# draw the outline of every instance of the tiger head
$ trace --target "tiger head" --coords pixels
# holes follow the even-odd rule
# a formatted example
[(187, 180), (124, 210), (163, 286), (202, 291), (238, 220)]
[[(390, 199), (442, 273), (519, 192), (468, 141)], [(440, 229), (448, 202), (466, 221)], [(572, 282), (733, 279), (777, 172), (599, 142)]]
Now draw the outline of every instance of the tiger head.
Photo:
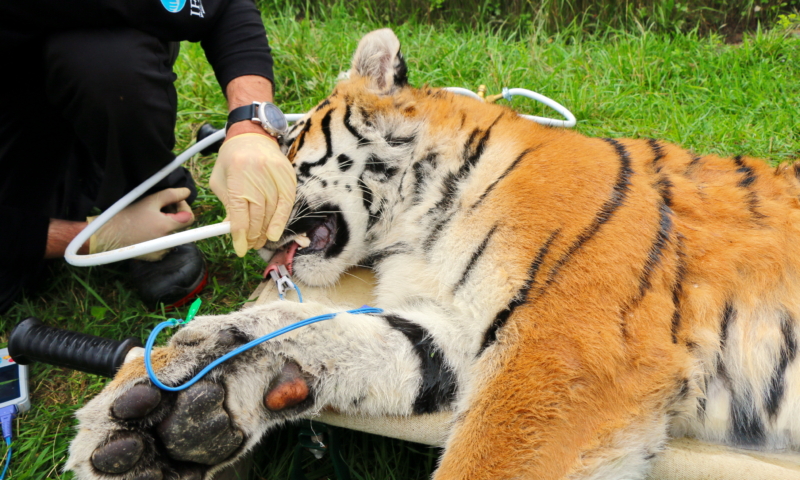
[[(360, 42), (352, 60), (351, 69), (337, 85), (332, 93), (295, 124), (282, 140), (283, 151), (294, 164), (298, 182), (296, 202), (285, 233), (279, 242), (267, 244), (264, 257), (277, 250), (276, 257), (288, 266), (294, 277), (309, 285), (327, 285), (333, 283), (349, 266), (373, 264), (392, 248), (418, 249), (436, 221), (429, 212), (443, 210), (440, 184), (447, 184), (447, 175), (457, 175), (471, 149), (482, 148), (470, 133), (469, 122), (486, 121), (481, 109), (492, 109), (491, 118), (498, 117), (498, 110), (511, 110), (432, 88), (414, 88), (408, 85), (406, 64), (400, 51), (400, 44), (392, 30), (384, 29), (367, 34)], [(436, 189), (437, 195), (425, 195), (431, 189)]]

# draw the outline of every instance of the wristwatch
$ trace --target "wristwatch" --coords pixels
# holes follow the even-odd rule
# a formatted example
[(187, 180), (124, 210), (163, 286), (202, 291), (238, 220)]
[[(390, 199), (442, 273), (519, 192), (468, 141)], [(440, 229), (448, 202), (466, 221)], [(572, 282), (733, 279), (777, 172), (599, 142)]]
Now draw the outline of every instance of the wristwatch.
[(267, 133), (275, 137), (279, 137), (285, 133), (288, 125), (285, 116), (279, 107), (269, 102), (253, 102), (252, 104), (239, 107), (232, 110), (229, 114), (226, 126), (226, 132), (232, 124), (247, 120), (261, 125)]

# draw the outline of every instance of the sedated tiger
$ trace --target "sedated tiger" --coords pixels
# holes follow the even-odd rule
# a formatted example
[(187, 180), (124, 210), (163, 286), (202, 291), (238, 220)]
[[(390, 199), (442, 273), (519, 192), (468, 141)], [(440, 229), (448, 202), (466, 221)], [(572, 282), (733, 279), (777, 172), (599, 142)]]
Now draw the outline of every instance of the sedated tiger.
[[(518, 116), (513, 110), (430, 88), (412, 89), (396, 35), (387, 29), (370, 33), (360, 41), (348, 78), (288, 132), (282, 144), (298, 175), (298, 200), (283, 240), (267, 247), (306, 284), (332, 284), (352, 265), (369, 265), (377, 274), (377, 314), (342, 314), (266, 343), (216, 368), (206, 379), (180, 394), (162, 392), (151, 385), (140, 362), (128, 362), (109, 386), (78, 413), (80, 425), (67, 466), (80, 479), (209, 478), (253, 447), (266, 432), (288, 420), (330, 410), (352, 415), (400, 416), (449, 410), (455, 413), (435, 479), (602, 479), (641, 478), (668, 438), (684, 436), (759, 449), (800, 449), (800, 371), (796, 359), (800, 310), (800, 165), (773, 167), (750, 157), (699, 156), (658, 140), (589, 138), (571, 131), (541, 126)], [(302, 318), (344, 309), (316, 303), (277, 302), (222, 316), (196, 318), (153, 355), (160, 380), (176, 385), (231, 349)]]

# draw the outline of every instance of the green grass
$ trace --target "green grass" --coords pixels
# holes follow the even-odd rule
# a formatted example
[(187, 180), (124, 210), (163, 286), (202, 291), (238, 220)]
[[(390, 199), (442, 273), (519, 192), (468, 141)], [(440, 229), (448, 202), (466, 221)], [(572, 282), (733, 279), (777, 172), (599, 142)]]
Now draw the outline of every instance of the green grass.
[[(577, 130), (590, 135), (664, 138), (701, 152), (730, 155), (745, 153), (763, 157), (775, 164), (800, 156), (800, 81), (800, 38), (776, 31), (746, 36), (741, 45), (726, 45), (720, 37), (686, 34), (667, 36), (642, 32), (598, 36), (562, 35), (528, 37), (460, 29), (454, 26), (407, 23), (394, 27), (403, 44), (413, 85), (476, 87), (485, 83), (494, 94), (503, 86), (530, 88), (553, 98), (570, 108), (579, 120)], [(51, 265), (51, 278), (39, 293), (25, 297), (2, 318), (3, 342), (12, 326), (28, 316), (37, 316), (49, 324), (108, 337), (146, 336), (154, 325), (170, 315), (146, 312), (126, 283), (123, 267), (73, 268), (60, 261)], [(264, 18), (277, 61), (277, 102), (288, 112), (303, 112), (324, 98), (348, 63), (359, 37), (382, 24), (377, 20), (360, 20), (336, 9), (312, 22), (281, 14)], [(61, 473), (75, 424), (73, 412), (101, 389), (106, 380), (95, 376), (37, 364), (31, 369), (32, 410), (17, 419), (10, 479), (71, 478)], [(347, 431), (343, 452), (357, 479), (423, 478), (435, 467), (436, 449)], [(225, 103), (199, 46), (185, 44), (177, 67), (179, 96), (178, 151), (186, 148), (199, 125), (209, 120), (219, 125), (224, 121)], [(238, 308), (258, 284), (263, 263), (255, 254), (236, 259), (226, 237), (200, 242), (210, 264), (211, 283), (203, 294), (203, 313), (223, 313)], [(293, 426), (267, 438), (261, 452), (264, 459), (255, 469), (256, 478), (288, 478), (289, 458), (297, 440)], [(214, 158), (194, 158), (189, 165), (201, 189), (195, 208), (199, 224), (216, 223), (225, 214), (206, 186)], [(330, 463), (307, 460), (309, 472), (330, 476)], [(521, 111), (543, 115), (553, 114), (529, 102), (514, 100)]]
[(456, 23), (465, 29), (488, 28), (497, 31), (519, 31), (527, 34), (538, 31), (553, 33), (568, 30), (589, 33), (599, 33), (617, 30), (628, 30), (643, 27), (649, 30), (668, 34), (693, 31), (705, 33), (715, 32), (732, 38), (744, 31), (755, 29), (759, 25), (771, 25), (783, 14), (796, 13), (800, 6), (800, 0), (531, 0), (289, 0), (256, 0), (263, 10), (289, 12), (299, 17), (324, 18), (333, 10), (339, 10), (363, 20), (386, 24), (412, 22), (438, 25)]

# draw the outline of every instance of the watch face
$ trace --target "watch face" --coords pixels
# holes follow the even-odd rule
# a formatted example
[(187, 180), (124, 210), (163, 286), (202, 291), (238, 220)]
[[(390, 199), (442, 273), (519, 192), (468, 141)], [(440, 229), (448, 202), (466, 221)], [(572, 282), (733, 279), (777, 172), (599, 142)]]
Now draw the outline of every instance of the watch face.
[(270, 127), (281, 133), (285, 132), (288, 125), (285, 117), (282, 111), (278, 107), (273, 104), (267, 103), (263, 103), (259, 113), (263, 113)]

